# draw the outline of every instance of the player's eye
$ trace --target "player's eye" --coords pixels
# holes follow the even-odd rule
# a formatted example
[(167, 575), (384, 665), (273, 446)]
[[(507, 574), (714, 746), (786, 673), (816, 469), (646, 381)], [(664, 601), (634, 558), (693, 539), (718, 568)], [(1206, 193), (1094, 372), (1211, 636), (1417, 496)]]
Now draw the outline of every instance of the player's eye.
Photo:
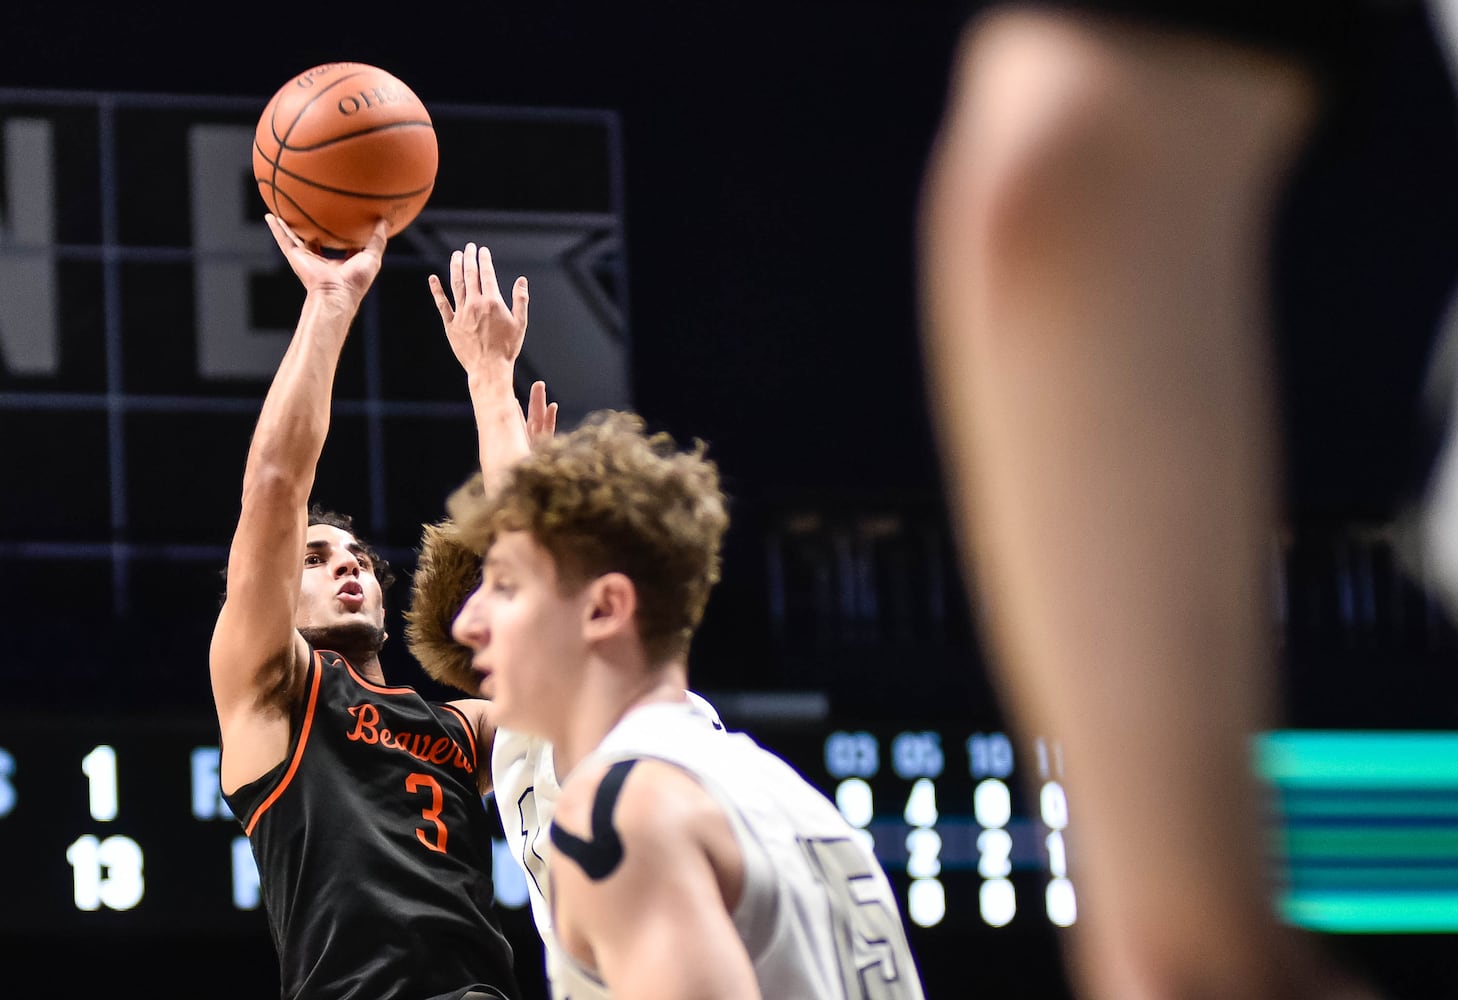
[(307, 552), (304, 558), (304, 565), (307, 566), (319, 565), (323, 564), (323, 559), (317, 552)]

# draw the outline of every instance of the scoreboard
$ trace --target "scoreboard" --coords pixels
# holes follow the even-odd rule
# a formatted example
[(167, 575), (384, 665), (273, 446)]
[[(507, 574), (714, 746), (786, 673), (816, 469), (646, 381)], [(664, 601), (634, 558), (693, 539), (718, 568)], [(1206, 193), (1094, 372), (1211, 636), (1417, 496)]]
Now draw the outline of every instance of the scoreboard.
[[(210, 719), (23, 719), (0, 721), (0, 878), (27, 906), (0, 908), (0, 930), (57, 931), (120, 929), (159, 932), (258, 929), (262, 920), (256, 870), (246, 838), (219, 793), (216, 730)], [(1057, 749), (1051, 746), (1036, 766), (1046, 775), (1033, 814), (1025, 810), (1010, 741), (1002, 732), (954, 734), (930, 730), (828, 729), (810, 726), (763, 739), (824, 791), (870, 843), (897, 884), (909, 923), (922, 927), (957, 925), (1000, 927), (1030, 921), (1069, 925), (1077, 913), (1062, 840), (1069, 810), (1059, 783)], [(497, 903), (509, 909), (526, 905), (525, 885), (503, 843), (496, 844)]]
[[(835, 801), (842, 814), (859, 830), (904, 892), (903, 904), (907, 920), (920, 927), (934, 927), (944, 923), (1006, 927), (1016, 919), (1044, 921), (1066, 928), (1077, 919), (1076, 894), (1069, 876), (1064, 834), (1069, 820), (1068, 802), (1061, 783), (1060, 748), (1041, 740), (1036, 746), (1036, 802), (1024, 802), (1023, 774), (1016, 773), (1013, 741), (1003, 732), (946, 733), (930, 729), (891, 731), (835, 730), (815, 741), (821, 749), (819, 767), (810, 768), (809, 775)], [(799, 764), (803, 771), (816, 761), (807, 752)]]
[[(256, 869), (247, 843), (219, 793), (216, 729), (208, 719), (15, 718), (0, 721), (0, 881), (22, 906), (0, 907), (0, 932), (259, 930), (263, 924)], [(1069, 927), (1078, 920), (1077, 805), (1064, 790), (1058, 743), (1039, 741), (1022, 761), (1006, 732), (878, 725), (841, 729), (819, 724), (755, 734), (817, 785), (871, 844), (897, 888), (909, 928), (996, 936)], [(1348, 932), (1453, 933), (1458, 923), (1458, 733), (1285, 731), (1263, 734), (1253, 758), (1279, 796), (1281, 811), (1272, 828), (1280, 845), (1281, 905), (1290, 921), (1313, 929)], [(526, 906), (525, 884), (503, 843), (496, 843), (497, 903), (511, 910)]]

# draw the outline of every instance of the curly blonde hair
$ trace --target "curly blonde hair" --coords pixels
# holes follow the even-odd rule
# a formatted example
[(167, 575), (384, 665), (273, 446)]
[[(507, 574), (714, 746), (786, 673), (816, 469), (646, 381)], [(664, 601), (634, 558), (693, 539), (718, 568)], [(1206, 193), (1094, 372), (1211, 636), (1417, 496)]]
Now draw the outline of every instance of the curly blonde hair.
[(447, 505), (462, 543), (483, 555), (501, 532), (526, 531), (552, 556), (564, 588), (572, 590), (607, 572), (621, 572), (631, 580), (637, 592), (637, 625), (646, 655), (653, 664), (685, 655), (721, 571), (721, 545), (728, 526), (727, 502), (715, 463), (705, 457), (707, 446), (697, 439), (689, 449), (680, 449), (668, 433), (646, 433), (644, 420), (636, 414), (610, 410), (592, 413), (570, 433), (539, 443), (488, 497), (477, 477), (451, 495)]

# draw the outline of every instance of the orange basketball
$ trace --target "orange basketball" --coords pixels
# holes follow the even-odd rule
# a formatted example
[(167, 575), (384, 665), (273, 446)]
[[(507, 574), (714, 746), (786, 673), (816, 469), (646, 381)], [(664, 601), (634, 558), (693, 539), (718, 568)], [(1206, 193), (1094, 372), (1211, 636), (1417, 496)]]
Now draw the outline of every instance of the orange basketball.
[(303, 239), (329, 249), (352, 250), (363, 247), (379, 218), (388, 219), (390, 236), (398, 234), (417, 217), (433, 191), (438, 165), (438, 143), (432, 120), (420, 98), (398, 78), (383, 69), (363, 63), (343, 62), (318, 65), (286, 83), (267, 104), (257, 124), (253, 154), (254, 177), (268, 210), (288, 224)]

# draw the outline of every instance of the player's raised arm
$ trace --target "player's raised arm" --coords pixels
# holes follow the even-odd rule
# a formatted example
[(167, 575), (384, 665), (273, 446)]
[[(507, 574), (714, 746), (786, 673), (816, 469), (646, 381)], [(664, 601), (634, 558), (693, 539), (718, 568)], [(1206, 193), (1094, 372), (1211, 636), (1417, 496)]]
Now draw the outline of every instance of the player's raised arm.
[[(523, 345), (528, 320), (528, 280), (523, 276), (516, 279), (509, 308), (501, 293), (489, 248), (468, 242), (463, 251), (453, 251), (450, 263), (450, 296), (436, 274), (427, 279), (453, 352), (465, 370), (478, 434), (478, 457), (486, 490), (492, 489), (504, 471), (530, 450), (529, 431), (514, 389), (515, 364)], [(555, 423), (555, 403), (551, 415)]]
[(211, 682), (225, 750), (221, 768), (225, 790), (255, 778), (283, 758), (288, 742), (287, 699), (297, 692), (308, 650), (295, 625), (305, 549), (308, 501), (329, 425), (333, 383), (339, 357), (356, 312), (379, 270), (386, 241), (383, 221), (364, 249), (344, 259), (325, 258), (303, 243), (271, 214), (266, 220), (279, 246), (306, 291), (297, 328), (266, 395), (247, 456), (239, 518), (229, 551), (225, 600), (215, 625), (210, 652)]
[[(547, 402), (544, 382), (533, 384), (525, 414), (515, 394), (515, 365), (525, 338), (529, 297), (526, 277), (515, 279), (510, 308), (501, 294), (489, 248), (468, 242), (464, 249), (452, 252), (449, 268), (449, 293), (439, 276), (432, 274), (427, 280), (452, 350), (466, 373), (478, 441), (478, 461), (484, 488), (492, 488), (512, 465), (527, 453), (533, 440), (554, 434), (557, 404)], [(412, 606), (407, 615), (407, 642), (429, 675), (453, 686), (478, 694), (477, 681), (459, 647), (449, 640), (449, 622), (479, 578), (479, 559), (456, 543), (449, 523), (426, 527), (420, 556), (427, 575), (412, 588)], [(481, 746), (494, 747), (495, 727), (489, 703), (476, 698), (453, 703), (476, 722)], [(463, 575), (468, 560), (471, 566), (469, 577)]]

